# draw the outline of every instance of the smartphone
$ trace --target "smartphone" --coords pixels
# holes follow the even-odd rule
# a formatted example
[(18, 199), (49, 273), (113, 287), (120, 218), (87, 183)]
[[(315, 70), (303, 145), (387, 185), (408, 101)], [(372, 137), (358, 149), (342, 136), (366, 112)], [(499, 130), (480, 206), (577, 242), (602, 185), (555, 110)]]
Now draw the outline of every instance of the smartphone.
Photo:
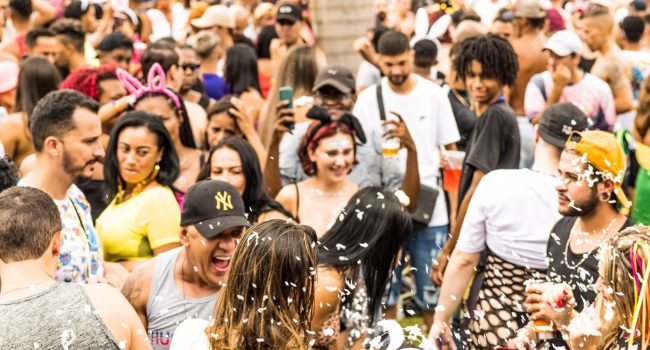
[[(279, 98), (280, 102), (288, 101), (288, 104), (286, 108), (293, 108), (293, 91), (292, 87), (288, 86), (284, 86), (279, 88)], [(293, 130), (295, 126), (295, 123), (291, 122), (283, 124), (288, 128), (288, 129)]]

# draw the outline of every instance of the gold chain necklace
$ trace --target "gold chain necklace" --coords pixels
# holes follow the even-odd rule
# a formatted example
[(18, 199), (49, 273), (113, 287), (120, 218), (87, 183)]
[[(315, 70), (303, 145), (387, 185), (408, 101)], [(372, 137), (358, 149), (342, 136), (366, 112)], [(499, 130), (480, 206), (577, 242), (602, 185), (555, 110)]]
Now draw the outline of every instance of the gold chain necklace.
[[(572, 266), (569, 264), (567, 256), (571, 241), (575, 231), (577, 231), (578, 221), (576, 221), (570, 232), (569, 238), (565, 246), (563, 260), (568, 269), (574, 270), (585, 262), (589, 256), (593, 249), (589, 251), (582, 254), (582, 259), (576, 264)], [(595, 245), (596, 247), (600, 245), (605, 237), (606, 237), (613, 224), (618, 220), (615, 217), (610, 224), (604, 229), (601, 235)]]

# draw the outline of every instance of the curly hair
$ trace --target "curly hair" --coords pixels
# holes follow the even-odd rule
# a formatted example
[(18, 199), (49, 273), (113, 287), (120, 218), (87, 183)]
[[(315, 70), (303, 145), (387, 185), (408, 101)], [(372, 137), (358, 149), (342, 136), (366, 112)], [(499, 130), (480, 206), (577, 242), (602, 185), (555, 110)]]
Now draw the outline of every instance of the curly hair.
[(11, 187), (16, 186), (18, 179), (18, 172), (15, 165), (7, 156), (2, 156), (4, 157), (0, 157), (0, 192)]
[(60, 88), (65, 89), (72, 89), (78, 91), (91, 98), (98, 101), (103, 92), (100, 87), (100, 82), (108, 80), (116, 80), (118, 79), (115, 71), (117, 66), (113, 64), (104, 65), (96, 69), (92, 68), (84, 68), (74, 71), (60, 84)]
[(519, 68), (517, 56), (509, 42), (505, 38), (491, 34), (469, 37), (462, 41), (458, 50), (458, 55), (454, 61), (454, 67), (459, 77), (464, 81), (470, 75), (471, 65), (474, 60), (481, 64), (481, 78), (495, 79), (504, 85), (513, 86)]

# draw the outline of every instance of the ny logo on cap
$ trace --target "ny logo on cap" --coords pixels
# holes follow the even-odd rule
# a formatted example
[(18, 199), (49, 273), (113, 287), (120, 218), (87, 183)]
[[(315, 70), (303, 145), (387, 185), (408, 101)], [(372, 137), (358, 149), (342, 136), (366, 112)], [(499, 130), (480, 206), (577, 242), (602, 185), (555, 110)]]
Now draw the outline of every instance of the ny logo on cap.
[(292, 12), (292, 8), (289, 6), (283, 6), (279, 8), (279, 13), (284, 14), (290, 13)]
[(232, 200), (232, 199), (231, 195), (227, 192), (219, 192), (215, 195), (216, 205), (216, 209), (219, 210), (227, 211), (233, 209)]

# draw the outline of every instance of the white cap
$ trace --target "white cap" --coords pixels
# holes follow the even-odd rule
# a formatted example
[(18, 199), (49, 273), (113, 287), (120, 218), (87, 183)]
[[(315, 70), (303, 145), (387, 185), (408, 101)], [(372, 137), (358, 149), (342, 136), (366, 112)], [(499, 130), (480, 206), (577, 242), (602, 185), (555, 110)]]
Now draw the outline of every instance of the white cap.
[(195, 27), (203, 29), (204, 28), (208, 28), (218, 26), (229, 28), (234, 28), (235, 24), (235, 19), (234, 14), (230, 11), (228, 7), (221, 5), (215, 5), (208, 7), (200, 18), (192, 20), (191, 23)]
[(568, 30), (563, 30), (555, 33), (548, 39), (544, 46), (543, 50), (549, 50), (561, 57), (567, 56), (571, 54), (575, 54), (580, 55), (582, 51), (583, 45), (582, 41), (576, 33), (572, 31)]

